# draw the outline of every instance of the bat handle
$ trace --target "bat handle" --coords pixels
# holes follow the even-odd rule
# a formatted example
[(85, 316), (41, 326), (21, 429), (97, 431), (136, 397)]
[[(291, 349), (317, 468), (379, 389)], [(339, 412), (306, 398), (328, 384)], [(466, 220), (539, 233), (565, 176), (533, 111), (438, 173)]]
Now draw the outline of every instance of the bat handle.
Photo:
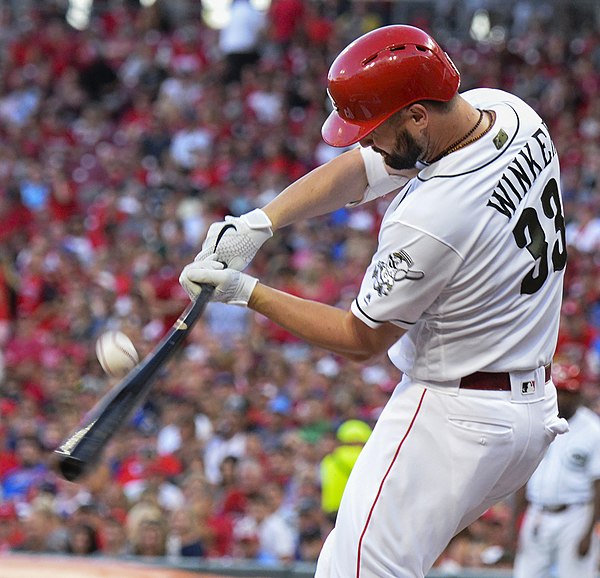
[(117, 385), (96, 403), (77, 430), (68, 437), (54, 453), (58, 461), (59, 470), (65, 479), (74, 481), (96, 464), (104, 448), (117, 431), (127, 420), (132, 413), (142, 404), (161, 368), (181, 346), (187, 335), (203, 312), (215, 289), (212, 285), (202, 284), (200, 293), (194, 301), (190, 302), (174, 325), (152, 352)]

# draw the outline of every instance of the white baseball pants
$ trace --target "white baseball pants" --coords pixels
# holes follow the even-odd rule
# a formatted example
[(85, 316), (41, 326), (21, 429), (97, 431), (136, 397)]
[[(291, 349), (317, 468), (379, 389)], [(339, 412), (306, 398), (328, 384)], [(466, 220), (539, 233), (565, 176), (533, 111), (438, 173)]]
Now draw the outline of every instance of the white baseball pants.
[(463, 390), (444, 392), (413, 383), (406, 375), (384, 409), (352, 472), (343, 496), (335, 528), (327, 538), (318, 561), (315, 578), (423, 578), (454, 535), (475, 520), (490, 506), (520, 488), (532, 474), (557, 432), (566, 431), (566, 422), (557, 418), (556, 390), (551, 382), (545, 385), (545, 397), (529, 404), (513, 402), (511, 392)]
[[(599, 536), (594, 533), (590, 550), (586, 556), (582, 557), (578, 555), (578, 547), (586, 528), (589, 526), (593, 512), (592, 504), (575, 505), (560, 513), (547, 513), (534, 506), (527, 508), (519, 538), (519, 548), (514, 567), (514, 578), (546, 578), (551, 575), (560, 578), (595, 578), (600, 552)], [(553, 567), (557, 572), (552, 573)]]

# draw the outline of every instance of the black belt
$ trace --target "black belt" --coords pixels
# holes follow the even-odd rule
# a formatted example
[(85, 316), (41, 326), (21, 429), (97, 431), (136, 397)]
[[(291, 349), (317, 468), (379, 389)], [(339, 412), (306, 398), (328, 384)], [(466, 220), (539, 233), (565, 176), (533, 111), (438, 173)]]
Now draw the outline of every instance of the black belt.
[(538, 507), (542, 512), (549, 513), (560, 513), (565, 511), (571, 507), (585, 505), (585, 503), (576, 503), (572, 504), (568, 504), (548, 505), (542, 505)]
[[(476, 372), (461, 378), (459, 387), (463, 389), (482, 390), (505, 391), (511, 391), (510, 373)], [(547, 364), (544, 368), (545, 383), (549, 381), (551, 377), (551, 364)]]

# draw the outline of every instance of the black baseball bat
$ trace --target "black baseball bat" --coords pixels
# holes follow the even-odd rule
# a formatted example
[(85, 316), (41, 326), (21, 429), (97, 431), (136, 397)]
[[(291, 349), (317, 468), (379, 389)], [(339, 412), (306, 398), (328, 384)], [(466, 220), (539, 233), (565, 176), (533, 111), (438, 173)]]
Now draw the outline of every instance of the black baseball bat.
[(197, 299), (189, 304), (176, 322), (144, 360), (128, 373), (120, 383), (116, 385), (103, 396), (84, 417), (77, 428), (54, 452), (57, 457), (59, 471), (66, 480), (74, 481), (96, 464), (108, 442), (121, 426), (125, 424), (135, 409), (141, 405), (147, 396), (160, 370), (179, 348), (196, 322), (201, 316), (214, 291), (214, 286), (202, 284), (202, 289)]

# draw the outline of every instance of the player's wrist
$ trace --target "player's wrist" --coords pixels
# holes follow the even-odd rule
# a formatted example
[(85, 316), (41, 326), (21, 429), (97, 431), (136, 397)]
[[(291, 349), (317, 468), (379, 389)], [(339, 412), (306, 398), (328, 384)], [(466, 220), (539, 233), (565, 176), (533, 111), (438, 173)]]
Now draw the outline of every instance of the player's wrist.
[(258, 283), (258, 279), (244, 273), (240, 273), (240, 275), (235, 293), (228, 302), (229, 304), (247, 307), (257, 283)]
[(258, 208), (244, 214), (239, 218), (252, 230), (259, 230), (264, 234), (268, 234), (270, 238), (273, 234), (272, 229), (273, 224), (270, 219), (262, 209)]

